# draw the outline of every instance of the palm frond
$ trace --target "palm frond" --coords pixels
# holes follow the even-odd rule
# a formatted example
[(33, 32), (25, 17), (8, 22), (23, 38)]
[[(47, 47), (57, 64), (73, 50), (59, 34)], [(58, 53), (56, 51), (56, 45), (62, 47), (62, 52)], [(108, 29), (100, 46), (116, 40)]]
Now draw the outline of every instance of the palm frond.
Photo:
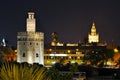
[(11, 63), (4, 63), (1, 65), (0, 72), (0, 78), (3, 80), (51, 80), (49, 76), (46, 77), (46, 75), (47, 69), (44, 67), (37, 67), (33, 65), (30, 66), (25, 64)]

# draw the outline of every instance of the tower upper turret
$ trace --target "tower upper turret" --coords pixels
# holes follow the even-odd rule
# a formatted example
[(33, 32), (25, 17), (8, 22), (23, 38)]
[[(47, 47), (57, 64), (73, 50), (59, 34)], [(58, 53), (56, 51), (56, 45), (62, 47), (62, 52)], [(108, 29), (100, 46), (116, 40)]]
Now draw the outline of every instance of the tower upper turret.
[(91, 30), (91, 35), (96, 35), (96, 32), (95, 23), (93, 22)]
[(28, 12), (27, 25), (26, 30), (27, 28), (27, 32), (35, 32), (36, 31), (36, 27), (34, 15), (34, 12)]

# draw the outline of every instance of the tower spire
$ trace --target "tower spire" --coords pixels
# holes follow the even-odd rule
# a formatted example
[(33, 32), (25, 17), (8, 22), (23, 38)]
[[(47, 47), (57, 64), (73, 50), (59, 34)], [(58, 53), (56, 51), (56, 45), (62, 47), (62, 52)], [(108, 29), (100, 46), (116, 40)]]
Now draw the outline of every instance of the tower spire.
[(92, 24), (91, 33), (92, 35), (96, 35), (96, 29), (94, 21)]
[(97, 34), (95, 25), (94, 20), (92, 24), (91, 32), (92, 33), (88, 34), (88, 42), (90, 43), (95, 42), (99, 42), (99, 34)]

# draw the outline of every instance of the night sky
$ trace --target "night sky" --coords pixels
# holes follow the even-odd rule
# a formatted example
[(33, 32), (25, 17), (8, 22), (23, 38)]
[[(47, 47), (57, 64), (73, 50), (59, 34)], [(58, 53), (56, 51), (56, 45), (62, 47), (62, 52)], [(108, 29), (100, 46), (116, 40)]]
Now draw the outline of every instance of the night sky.
[(83, 40), (83, 39), (87, 37), (87, 36), (90, 31), (93, 20), (94, 21), (98, 32), (100, 36), (100, 42), (106, 42), (108, 43), (120, 45), (120, 2), (116, 2), (120, 0), (1, 0), (0, 3), (0, 39), (2, 39), (4, 37), (7, 41), (9, 45), (13, 45), (16, 46), (17, 40), (17, 32), (25, 32), (26, 28), (26, 23), (27, 15), (28, 11), (34, 11), (35, 13), (37, 31), (40, 31), (45, 33), (45, 43), (49, 43), (51, 40), (51, 33), (53, 32), (57, 32), (59, 36), (59, 41), (61, 42), (68, 43), (68, 42), (72, 43), (76, 43)]

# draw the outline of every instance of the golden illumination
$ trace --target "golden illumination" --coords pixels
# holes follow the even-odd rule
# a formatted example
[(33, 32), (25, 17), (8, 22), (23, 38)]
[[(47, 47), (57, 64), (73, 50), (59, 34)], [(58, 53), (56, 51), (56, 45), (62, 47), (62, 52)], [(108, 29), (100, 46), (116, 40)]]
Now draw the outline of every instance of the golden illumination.
[(116, 53), (113, 58), (114, 58), (114, 61), (117, 62), (118, 61), (120, 57), (120, 53)]
[(49, 49), (50, 53), (52, 50), (53, 49)]
[(76, 57), (79, 59), (80, 59), (80, 57)]
[(113, 64), (109, 61), (108, 60), (107, 65), (111, 65)]
[(88, 42), (90, 43), (95, 42), (99, 42), (99, 36), (96, 32), (95, 23), (93, 22), (91, 30), (91, 32), (92, 33), (88, 34)]
[(52, 46), (56, 46), (56, 43), (52, 42), (51, 45)]
[(47, 63), (50, 63), (49, 59), (48, 61), (47, 59)]
[(55, 64), (57, 62), (53, 61), (52, 64)]
[(78, 46), (78, 44), (72, 44), (68, 43), (68, 44), (65, 45), (67, 46)]
[(76, 51), (79, 51), (79, 49), (76, 49)]
[(67, 54), (49, 54), (49, 56), (67, 56)]
[(58, 46), (63, 46), (63, 43), (58, 42), (57, 45)]
[(75, 61), (71, 61), (71, 63), (75, 63)]
[(115, 48), (114, 51), (115, 53), (119, 52), (117, 48)]
[(69, 59), (71, 59), (71, 56), (69, 56)]
[(72, 51), (69, 50), (66, 52), (70, 53)]
[(17, 53), (17, 50), (15, 50), (13, 51)]

